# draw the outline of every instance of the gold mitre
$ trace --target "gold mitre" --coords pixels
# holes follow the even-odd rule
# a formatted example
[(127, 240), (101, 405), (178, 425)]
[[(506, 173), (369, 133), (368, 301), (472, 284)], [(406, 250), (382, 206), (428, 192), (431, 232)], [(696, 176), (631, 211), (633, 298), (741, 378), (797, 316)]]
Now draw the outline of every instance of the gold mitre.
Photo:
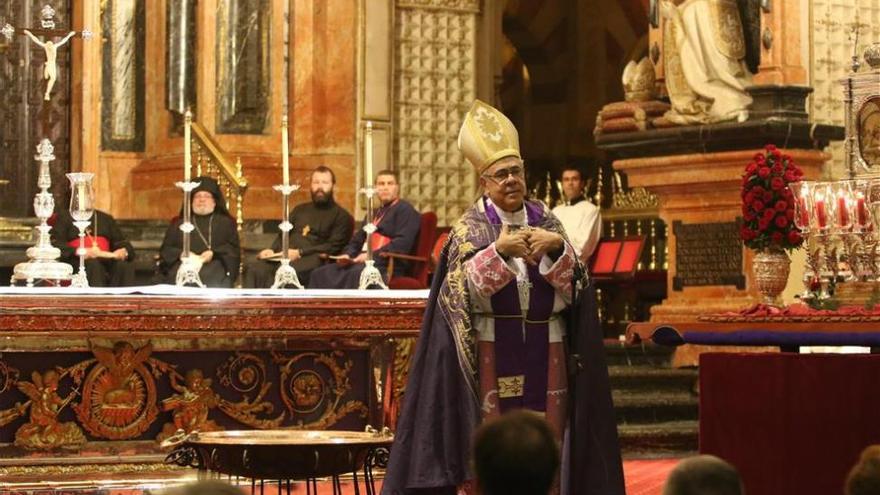
[(521, 158), (517, 131), (513, 124), (503, 113), (482, 101), (476, 99), (468, 112), (461, 127), (458, 139), (458, 147), (472, 165), (482, 174), (491, 164), (502, 158), (510, 156)]

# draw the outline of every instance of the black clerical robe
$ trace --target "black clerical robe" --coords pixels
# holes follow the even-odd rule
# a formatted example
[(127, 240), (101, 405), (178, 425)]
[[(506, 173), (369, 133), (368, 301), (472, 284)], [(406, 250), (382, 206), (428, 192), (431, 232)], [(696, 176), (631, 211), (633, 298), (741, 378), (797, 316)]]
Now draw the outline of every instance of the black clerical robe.
[[(191, 215), (195, 229), (190, 235), (191, 252), (200, 254), (209, 249), (214, 252), (212, 260), (204, 264), (199, 273), (202, 282), (209, 287), (232, 287), (238, 275), (240, 264), (240, 243), (235, 220), (223, 212), (217, 211), (210, 215)], [(159, 282), (174, 284), (182, 252), (183, 235), (180, 230), (181, 218), (176, 218), (171, 224), (165, 234), (160, 250)]]
[[(384, 252), (410, 254), (416, 243), (421, 221), (421, 215), (411, 204), (399, 199), (378, 209), (373, 216), (377, 229), (371, 240), (374, 246), (373, 253), (375, 264), (385, 279), (388, 260), (380, 255)], [(349, 265), (331, 264), (317, 268), (311, 275), (309, 288), (357, 288), (364, 264), (358, 263)], [(362, 252), (367, 237), (364, 229), (358, 229), (342, 253), (354, 258)], [(394, 275), (406, 274), (410, 263), (394, 261)]]
[[(292, 263), (302, 284), (307, 287), (311, 272), (321, 264), (320, 254), (338, 255), (352, 235), (354, 221), (352, 216), (343, 208), (331, 200), (323, 205), (310, 202), (298, 205), (290, 212), (290, 221), (294, 227), (289, 234), (290, 248), (299, 250), (301, 257)], [(276, 261), (256, 260), (247, 264), (244, 277), (244, 288), (268, 288), (273, 284), (275, 273), (280, 264)], [(280, 252), (283, 246), (280, 232), (272, 246), (273, 252)]]
[[(84, 260), (89, 285), (93, 287), (118, 287), (134, 285), (134, 265), (135, 251), (132, 245), (124, 236), (112, 216), (100, 210), (96, 210), (86, 230), (85, 247), (90, 248), (94, 243), (103, 251), (112, 252), (124, 247), (128, 254), (125, 260), (120, 260), (105, 258), (93, 258)], [(51, 232), (52, 244), (61, 250), (61, 261), (71, 264), (77, 270), (80, 262), (75, 250), (79, 245), (79, 232), (68, 210), (60, 209), (57, 214)]]

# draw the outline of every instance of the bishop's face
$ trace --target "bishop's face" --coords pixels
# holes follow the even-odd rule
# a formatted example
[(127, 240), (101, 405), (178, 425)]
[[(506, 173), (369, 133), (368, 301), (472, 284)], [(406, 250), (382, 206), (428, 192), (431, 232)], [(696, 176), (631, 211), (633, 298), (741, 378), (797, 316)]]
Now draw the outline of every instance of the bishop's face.
[(193, 212), (197, 215), (209, 215), (214, 212), (216, 205), (213, 195), (207, 191), (198, 191), (193, 195), (192, 202), (192, 206)]
[(510, 212), (519, 210), (523, 205), (525, 194), (525, 176), (523, 160), (512, 156), (503, 158), (493, 163), (480, 177), (480, 185), (494, 204), (503, 210)]
[(376, 177), (375, 187), (378, 197), (383, 205), (390, 203), (399, 197), (399, 185), (393, 175), (380, 175)]

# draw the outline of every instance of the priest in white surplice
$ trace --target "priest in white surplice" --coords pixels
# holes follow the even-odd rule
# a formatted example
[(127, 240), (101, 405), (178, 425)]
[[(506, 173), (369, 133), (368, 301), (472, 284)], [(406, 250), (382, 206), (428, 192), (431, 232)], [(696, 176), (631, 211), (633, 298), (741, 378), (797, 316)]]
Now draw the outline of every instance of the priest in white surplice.
[(566, 166), (562, 173), (562, 190), (565, 201), (552, 210), (553, 214), (560, 220), (567, 234), (581, 261), (586, 264), (596, 247), (601, 236), (602, 224), (599, 208), (593, 204), (586, 198), (585, 191), (586, 183), (580, 170), (573, 166)]

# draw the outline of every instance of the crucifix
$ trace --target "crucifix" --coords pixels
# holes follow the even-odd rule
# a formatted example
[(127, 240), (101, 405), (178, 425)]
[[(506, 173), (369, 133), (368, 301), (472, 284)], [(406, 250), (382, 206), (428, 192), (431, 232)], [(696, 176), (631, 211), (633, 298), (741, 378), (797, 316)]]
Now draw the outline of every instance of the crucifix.
[(7, 23), (0, 29), (0, 33), (10, 41), (15, 34), (26, 36), (45, 51), (46, 59), (43, 71), (43, 77), (47, 82), (44, 100), (50, 100), (52, 90), (57, 79), (57, 50), (66, 44), (72, 38), (77, 35), (84, 39), (89, 39), (92, 34), (89, 30), (78, 31), (68, 31), (56, 29), (55, 22), (55, 11), (50, 5), (45, 5), (41, 11), (41, 28), (16, 28)]

